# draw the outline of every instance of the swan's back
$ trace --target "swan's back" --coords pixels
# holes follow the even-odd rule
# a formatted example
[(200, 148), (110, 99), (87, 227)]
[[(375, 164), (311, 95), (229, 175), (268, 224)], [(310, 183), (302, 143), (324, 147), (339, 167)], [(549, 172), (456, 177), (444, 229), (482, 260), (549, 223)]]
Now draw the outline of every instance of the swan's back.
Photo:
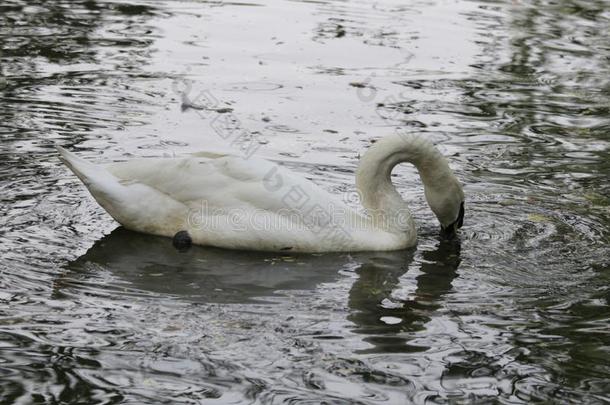
[[(232, 155), (221, 155), (213, 158), (195, 156), (184, 158), (141, 159), (108, 165), (107, 170), (126, 184), (130, 182), (145, 184), (187, 205), (197, 204), (198, 207), (203, 199), (209, 208), (220, 208), (227, 210), (247, 207), (263, 210), (276, 211), (290, 207), (284, 200), (281, 192), (288, 193), (293, 188), (297, 188), (318, 201), (326, 203), (330, 196), (313, 183), (271, 162), (260, 159), (245, 159)], [(282, 187), (276, 190), (276, 178), (281, 177)]]

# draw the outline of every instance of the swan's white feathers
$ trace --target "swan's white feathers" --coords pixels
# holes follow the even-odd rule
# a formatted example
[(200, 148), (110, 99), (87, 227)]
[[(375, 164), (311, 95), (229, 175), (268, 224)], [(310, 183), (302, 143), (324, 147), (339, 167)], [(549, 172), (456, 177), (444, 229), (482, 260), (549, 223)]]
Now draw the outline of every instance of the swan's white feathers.
[[(185, 228), (196, 243), (231, 248), (274, 250), (289, 248), (294, 251), (353, 250), (366, 250), (366, 238), (375, 237), (369, 229), (355, 229), (346, 223), (329, 224), (321, 231), (308, 225), (309, 211), (314, 208), (337, 212), (349, 218), (360, 218), (359, 225), (366, 223), (366, 219), (345, 204), (337, 197), (328, 193), (314, 183), (280, 166), (265, 160), (253, 158), (247, 160), (231, 155), (210, 157), (195, 157), (171, 159), (142, 159), (108, 165), (104, 168), (119, 181), (146, 186), (165, 196), (169, 196), (186, 208), (179, 211), (183, 218), (163, 232), (149, 232), (169, 236)], [(349, 249), (343, 246), (333, 248), (321, 243), (322, 233), (343, 232), (347, 226), (355, 239)], [(389, 239), (397, 239), (385, 232), (379, 232), (373, 246), (387, 244)], [(150, 200), (149, 205), (157, 204)]]
[[(196, 244), (228, 248), (277, 251), (287, 249), (306, 252), (375, 250), (394, 250), (412, 246), (416, 239), (415, 226), (405, 204), (391, 184), (390, 174), (393, 166), (406, 160), (416, 165), (433, 199), (446, 202), (431, 206), (441, 221), (453, 216), (454, 203), (463, 201), (461, 187), (451, 172), (445, 160), (431, 144), (419, 138), (409, 139), (394, 136), (380, 140), (363, 156), (357, 175), (357, 186), (362, 193), (364, 206), (369, 210), (368, 216), (356, 211), (311, 181), (269, 161), (255, 158), (245, 159), (235, 155), (203, 151), (184, 158), (139, 159), (101, 166), (92, 164), (59, 147), (62, 160), (83, 182), (103, 208), (122, 225), (131, 230), (171, 237), (179, 231), (186, 230)], [(448, 178), (456, 198), (447, 198), (441, 193), (446, 189)]]
[(127, 228), (140, 230), (147, 233), (162, 234), (161, 230), (171, 227), (182, 220), (187, 214), (187, 207), (159, 190), (131, 179), (122, 179), (113, 175), (102, 166), (93, 165), (60, 147), (57, 147), (63, 161), (83, 182), (97, 201), (110, 215)]
[[(273, 164), (267, 161), (259, 160), (250, 162), (234, 156), (220, 156), (212, 159), (195, 157), (176, 159), (143, 159), (108, 165), (107, 170), (116, 177), (124, 181), (133, 181), (150, 186), (162, 192), (187, 205), (199, 204), (204, 200), (209, 208), (220, 207), (225, 209), (236, 208), (246, 205), (262, 205), (260, 209), (278, 209), (282, 207), (276, 199), (271, 199), (268, 191), (264, 186), (264, 176), (273, 168)], [(286, 177), (288, 173), (281, 173)]]

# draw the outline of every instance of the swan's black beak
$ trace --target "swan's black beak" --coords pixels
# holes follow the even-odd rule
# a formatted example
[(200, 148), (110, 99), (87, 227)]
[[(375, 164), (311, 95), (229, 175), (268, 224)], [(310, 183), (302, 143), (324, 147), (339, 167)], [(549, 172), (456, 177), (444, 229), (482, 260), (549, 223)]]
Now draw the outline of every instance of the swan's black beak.
[(463, 226), (464, 212), (464, 202), (462, 202), (460, 208), (458, 216), (456, 220), (451, 224), (446, 227), (441, 226), (441, 233), (444, 237), (449, 239), (454, 237), (458, 229)]

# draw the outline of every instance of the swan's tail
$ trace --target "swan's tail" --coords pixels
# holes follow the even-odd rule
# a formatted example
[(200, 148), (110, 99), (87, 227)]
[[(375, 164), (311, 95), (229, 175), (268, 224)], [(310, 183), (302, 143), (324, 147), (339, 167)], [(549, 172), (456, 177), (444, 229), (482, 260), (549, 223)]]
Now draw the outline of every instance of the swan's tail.
[(122, 199), (124, 186), (120, 185), (120, 180), (114, 176), (103, 167), (91, 163), (81, 158), (59, 146), (55, 146), (60, 154), (60, 158), (66, 165), (85, 185), (100, 204), (107, 209), (106, 201), (116, 201)]
[(137, 198), (142, 198), (136, 194), (127, 192), (126, 186), (122, 185), (119, 179), (107, 171), (105, 167), (93, 164), (81, 158), (59, 146), (55, 146), (60, 154), (60, 158), (68, 167), (85, 185), (91, 194), (96, 200), (111, 216), (124, 225), (126, 223), (125, 218), (130, 217), (124, 215), (126, 208), (137, 203)]
[(103, 176), (102, 172), (107, 172), (103, 169), (83, 159), (68, 151), (60, 146), (56, 146), (56, 148), (60, 154), (60, 158), (62, 161), (88, 188), (95, 184), (100, 177)]
[(112, 217), (128, 229), (165, 236), (172, 236), (184, 227), (185, 220), (188, 216), (188, 211), (185, 205), (150, 186), (133, 181), (126, 181), (114, 176), (106, 167), (93, 164), (56, 145), (60, 158), (85, 185), (96, 200)]

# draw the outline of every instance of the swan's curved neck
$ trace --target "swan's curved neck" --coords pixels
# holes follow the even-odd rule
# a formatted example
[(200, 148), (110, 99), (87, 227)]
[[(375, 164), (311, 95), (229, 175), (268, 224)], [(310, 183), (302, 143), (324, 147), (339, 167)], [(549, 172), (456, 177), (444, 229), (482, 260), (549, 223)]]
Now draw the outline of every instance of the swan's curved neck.
[(431, 207), (429, 194), (439, 193), (443, 195), (442, 185), (454, 177), (445, 159), (433, 145), (424, 139), (416, 136), (395, 135), (383, 138), (371, 146), (363, 156), (356, 175), (356, 185), (361, 195), (362, 204), (374, 218), (383, 218), (387, 228), (392, 228), (392, 219), (401, 214), (403, 219), (406, 212), (409, 218), (408, 207), (392, 183), (391, 178), (391, 172), (396, 165), (403, 162), (412, 163), (417, 169), (426, 189), (426, 196)]

